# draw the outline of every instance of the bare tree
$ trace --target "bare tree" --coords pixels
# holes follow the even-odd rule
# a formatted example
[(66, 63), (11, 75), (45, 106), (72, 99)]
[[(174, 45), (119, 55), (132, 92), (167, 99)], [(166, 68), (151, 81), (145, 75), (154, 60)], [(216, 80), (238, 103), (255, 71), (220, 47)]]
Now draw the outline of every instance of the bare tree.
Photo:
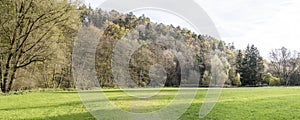
[(287, 49), (288, 48), (283, 47), (279, 49), (272, 50), (270, 54), (271, 65), (273, 66), (275, 73), (277, 77), (280, 77), (282, 85), (289, 85), (289, 80), (291, 75), (297, 70), (299, 66), (298, 65), (299, 53), (296, 51), (292, 52)]

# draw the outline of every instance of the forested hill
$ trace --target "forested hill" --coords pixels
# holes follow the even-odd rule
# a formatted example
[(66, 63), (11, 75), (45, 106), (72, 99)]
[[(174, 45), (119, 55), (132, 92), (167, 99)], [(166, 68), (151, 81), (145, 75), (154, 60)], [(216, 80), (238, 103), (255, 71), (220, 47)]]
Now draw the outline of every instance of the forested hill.
[[(199, 86), (208, 86), (213, 77), (212, 71), (213, 72), (225, 73), (221, 77), (226, 78), (225, 82), (226, 86), (255, 86), (269, 83), (264, 82), (262, 77), (264, 70), (263, 60), (255, 46), (248, 46), (247, 50), (236, 50), (234, 44), (221, 41), (207, 35), (199, 35), (185, 28), (181, 28), (180, 26), (167, 25), (160, 23), (154, 23), (147, 17), (143, 15), (139, 17), (135, 16), (133, 13), (123, 14), (114, 10), (110, 11), (106, 11), (99, 9), (93, 10), (89, 8), (83, 16), (84, 24), (87, 26), (95, 26), (103, 32), (97, 54), (97, 69), (99, 81), (102, 87), (116, 87), (117, 85), (114, 81), (114, 77), (111, 71), (111, 62), (114, 46), (117, 40), (122, 40), (137, 41), (143, 45), (138, 51), (134, 53), (130, 61), (130, 77), (141, 87), (147, 86), (151, 83), (149, 72), (150, 66), (156, 63), (162, 64), (166, 71), (167, 78), (165, 86), (169, 86), (174, 87), (179, 85), (181, 81), (180, 68), (180, 64), (172, 64), (174, 63), (179, 63), (174, 54), (170, 54), (171, 58), (166, 58), (164, 52), (170, 49), (176, 49), (177, 45), (175, 44), (182, 44), (193, 49), (196, 55), (196, 58), (191, 58), (201, 76)], [(216, 63), (212, 63), (214, 56), (217, 56), (220, 61), (221, 59), (222, 66), (220, 70), (212, 69), (212, 64), (218, 64)], [(146, 44), (147, 43), (154, 43), (158, 40), (164, 41), (164, 45)], [(249, 72), (253, 73), (252, 75), (248, 74), (242, 74), (242, 72)], [(255, 64), (252, 68), (249, 68), (251, 64)], [(218, 84), (218, 80), (212, 83)], [(176, 54), (183, 51), (178, 50)], [(165, 61), (161, 61), (163, 57)], [(248, 59), (253, 60), (248, 62)]]
[[(0, 26), (0, 86), (1, 92), (6, 93), (13, 91), (38, 88), (71, 89), (76, 88), (78, 80), (74, 75), (74, 55), (73, 53), (79, 45), (83, 48), (76, 51), (82, 51), (79, 57), (89, 57), (90, 42), (97, 43), (96, 57), (90, 59), (96, 60), (96, 69), (98, 81), (102, 87), (115, 88), (120, 87), (116, 80), (130, 77), (132, 80), (123, 82), (128, 87), (146, 87), (160, 87), (164, 86), (171, 87), (176, 87), (183, 83), (194, 83), (190, 79), (185, 77), (196, 72), (199, 76), (195, 75), (199, 83), (195, 83), (191, 86), (209, 86), (210, 82), (212, 86), (219, 86), (225, 82), (226, 87), (245, 86), (293, 86), (300, 85), (300, 55), (298, 51), (292, 52), (284, 47), (270, 51), (270, 62), (264, 60), (260, 55), (258, 50), (254, 45), (250, 45), (246, 48), (242, 50), (235, 49), (234, 44), (225, 42), (206, 35), (200, 35), (179, 26), (167, 25), (160, 23), (155, 23), (145, 16), (136, 16), (132, 13), (124, 14), (114, 10), (110, 11), (106, 11), (99, 9), (95, 10), (87, 7), (83, 4), (66, 0), (24, 0), (20, 1), (17, 0), (13, 1), (0, 1)], [(125, 66), (126, 70), (117, 67), (117, 69), (112, 65), (125, 65), (122, 56), (126, 56), (131, 49), (129, 64)], [(73, 43), (78, 40), (79, 36), (86, 37), (86, 41), (82, 43)], [(160, 81), (150, 81), (154, 79), (164, 78)], [(89, 41), (90, 38), (100, 37), (93, 41)], [(186, 67), (190, 68), (194, 71), (185, 70)], [(90, 76), (81, 76), (88, 80)], [(84, 64), (89, 63), (89, 61), (83, 61)], [(88, 81), (81, 84), (90, 84)], [(185, 62), (179, 61), (184, 58)], [(137, 46), (141, 47), (134, 49)]]

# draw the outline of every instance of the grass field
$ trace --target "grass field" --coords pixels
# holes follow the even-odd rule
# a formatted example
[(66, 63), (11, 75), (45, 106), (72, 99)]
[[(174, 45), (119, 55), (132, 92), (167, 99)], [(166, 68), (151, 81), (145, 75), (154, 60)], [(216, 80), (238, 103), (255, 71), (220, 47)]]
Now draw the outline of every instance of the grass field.
[[(300, 87), (295, 87), (285, 88), (233, 88), (223, 89), (223, 90), (218, 102), (213, 109), (204, 119), (231, 119), (229, 120), (238, 119), (300, 119)], [(87, 119), (95, 119), (86, 109), (80, 100), (77, 92), (53, 91), (40, 92), (36, 91), (37, 92), (32, 92), (21, 95), (16, 95), (0, 96), (0, 119), (8, 120), (11, 119), (23, 119), (27, 120), (38, 119), (54, 119), (65, 120), (69, 119), (72, 120), (76, 119), (80, 120)], [(156, 96), (147, 100), (138, 101), (141, 107), (135, 108), (134, 112), (148, 112), (157, 110), (171, 102), (178, 89), (173, 88), (165, 88)], [(132, 102), (137, 102), (135, 98), (127, 96), (126, 94), (119, 90), (104, 90), (104, 91), (110, 100), (122, 109), (130, 111)], [(200, 88), (192, 104), (180, 119), (189, 120), (198, 119), (198, 112), (206, 94), (207, 89)]]

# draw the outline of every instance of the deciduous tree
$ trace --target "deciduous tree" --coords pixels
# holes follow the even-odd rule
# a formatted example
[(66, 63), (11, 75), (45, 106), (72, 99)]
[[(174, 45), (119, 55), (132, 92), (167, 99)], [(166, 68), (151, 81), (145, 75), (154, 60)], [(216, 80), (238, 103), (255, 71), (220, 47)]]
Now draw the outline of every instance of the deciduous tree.
[(68, 0), (49, 0), (45, 1), (35, 0), (5, 0), (0, 2), (0, 9), (1, 13), (0, 20), (0, 33), (1, 53), (2, 59), (0, 63), (2, 67), (1, 90), (5, 93), (11, 91), (13, 83), (15, 79), (16, 73), (19, 69), (24, 68), (34, 63), (39, 62), (43, 62), (51, 58), (51, 55), (56, 54), (51, 50), (54, 43), (60, 43), (59, 38), (65, 34), (72, 33), (61, 28), (71, 27), (77, 24), (77, 19), (73, 19), (73, 15), (79, 16), (79, 14), (76, 5), (71, 4)]

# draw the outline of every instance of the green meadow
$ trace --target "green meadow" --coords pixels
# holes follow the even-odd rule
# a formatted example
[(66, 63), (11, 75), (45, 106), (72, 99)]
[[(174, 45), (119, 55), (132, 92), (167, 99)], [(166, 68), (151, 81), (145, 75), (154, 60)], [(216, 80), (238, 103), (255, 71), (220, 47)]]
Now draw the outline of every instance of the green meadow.
[[(231, 119), (229, 120), (241, 119), (300, 119), (300, 87), (271, 87), (269, 88), (225, 88), (223, 89), (218, 102), (213, 109), (204, 119)], [(46, 119), (51, 120), (84, 120), (95, 119), (88, 111), (82, 103), (78, 94), (76, 91), (34, 91), (16, 95), (4, 95), (0, 96), (0, 119), (7, 120), (13, 120), (17, 119), (30, 120)], [(131, 97), (122, 91), (117, 89), (103, 90), (109, 100), (121, 109), (128, 111), (132, 111), (144, 113), (158, 110), (167, 105), (173, 100), (178, 90), (175, 88), (164, 88), (156, 95), (148, 99), (137, 100), (135, 97)], [(183, 120), (190, 120), (199, 119), (199, 110), (204, 100), (207, 90), (206, 88), (199, 88), (196, 96), (188, 110), (179, 118)], [(133, 103), (139, 106), (139, 107), (132, 108)]]

